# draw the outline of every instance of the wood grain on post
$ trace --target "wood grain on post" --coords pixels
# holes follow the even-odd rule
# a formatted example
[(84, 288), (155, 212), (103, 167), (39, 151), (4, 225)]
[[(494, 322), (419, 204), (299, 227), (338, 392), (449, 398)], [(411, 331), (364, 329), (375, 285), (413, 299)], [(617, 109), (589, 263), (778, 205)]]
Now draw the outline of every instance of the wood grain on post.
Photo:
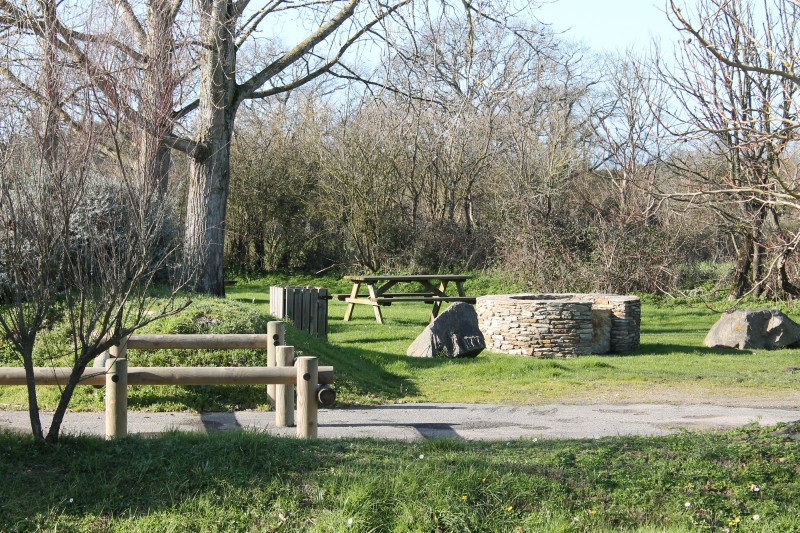
[(314, 336), (319, 336), (318, 317), (320, 304), (319, 295), (319, 288), (309, 288), (309, 308), (307, 312), (308, 322), (308, 332)]
[[(294, 425), (294, 389), (293, 385), (287, 384), (276, 385), (276, 427), (289, 427)], [(276, 350), (276, 363), (278, 367), (292, 367), (294, 356), (294, 347), (288, 346), (278, 346)]]
[[(276, 367), (128, 367), (128, 385), (231, 385), (296, 384), (296, 373), (293, 367), (280, 368)], [(37, 385), (65, 385), (71, 375), (72, 367), (35, 367), (33, 372)], [(0, 385), (23, 385), (27, 383), (24, 367), (2, 367), (0, 371)], [(87, 368), (79, 381), (79, 385), (106, 385), (106, 369)], [(330, 384), (334, 383), (334, 369), (330, 366), (319, 367), (319, 383)]]
[(301, 312), (301, 316), (299, 322), (299, 327), (303, 332), (312, 333), (310, 329), (310, 317), (312, 301), (311, 298), (311, 287), (306, 287), (302, 289)]
[(105, 422), (107, 439), (127, 436), (127, 395), (128, 391), (127, 354), (126, 339), (122, 339), (119, 345), (110, 348), (110, 357), (106, 361), (106, 405)]
[(318, 362), (316, 357), (299, 357), (296, 362), (297, 376), (297, 436), (303, 438), (313, 438), (317, 437), (317, 415), (318, 409), (316, 396), (318, 380)]
[[(281, 321), (270, 321), (267, 325), (267, 335), (269, 339), (267, 350), (267, 367), (276, 367), (276, 347), (285, 344), (285, 324)], [(276, 404), (276, 390), (274, 384), (267, 384), (267, 393), (269, 400), (274, 407)]]
[(328, 290), (324, 288), (320, 288), (319, 293), (319, 297), (322, 301), (319, 307), (318, 328), (323, 339), (327, 340), (328, 328), (328, 308), (329, 294)]

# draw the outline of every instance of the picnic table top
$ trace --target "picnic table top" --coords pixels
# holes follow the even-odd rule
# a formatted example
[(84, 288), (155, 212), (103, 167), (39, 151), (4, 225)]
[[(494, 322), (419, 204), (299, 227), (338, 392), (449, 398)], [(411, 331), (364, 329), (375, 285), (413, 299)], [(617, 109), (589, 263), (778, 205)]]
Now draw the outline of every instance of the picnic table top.
[(435, 280), (446, 281), (463, 281), (474, 277), (470, 275), (434, 274), (420, 274), (418, 275), (366, 275), (344, 276), (344, 279), (354, 282), (359, 282), (370, 283), (380, 281), (414, 282)]

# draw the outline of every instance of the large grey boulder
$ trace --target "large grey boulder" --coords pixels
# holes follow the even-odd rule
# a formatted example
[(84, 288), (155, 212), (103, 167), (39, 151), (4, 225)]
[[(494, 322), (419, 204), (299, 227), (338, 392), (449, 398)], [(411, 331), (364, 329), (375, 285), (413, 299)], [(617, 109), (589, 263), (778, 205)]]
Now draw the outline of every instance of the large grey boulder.
[(740, 349), (757, 349), (761, 348), (774, 349), (793, 346), (800, 343), (800, 326), (779, 310), (757, 309), (755, 310), (742, 310), (725, 313), (711, 329), (705, 339), (705, 345), (709, 347), (728, 347)]
[(417, 357), (435, 357), (440, 355), (452, 358), (461, 357), (476, 357), (486, 346), (485, 339), (479, 328), (477, 313), (472, 305), (460, 301), (452, 304), (428, 325), (407, 350), (407, 355)]

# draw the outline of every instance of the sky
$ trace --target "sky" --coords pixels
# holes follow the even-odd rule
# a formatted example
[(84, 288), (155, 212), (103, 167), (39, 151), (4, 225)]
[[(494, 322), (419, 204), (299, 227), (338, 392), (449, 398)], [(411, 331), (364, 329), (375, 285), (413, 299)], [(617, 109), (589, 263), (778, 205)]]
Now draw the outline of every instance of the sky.
[(545, 3), (535, 12), (541, 22), (551, 24), (554, 31), (563, 32), (562, 36), (568, 40), (583, 41), (595, 52), (608, 52), (623, 51), (629, 47), (641, 50), (648, 48), (651, 41), (651, 36), (659, 39), (666, 48), (676, 38), (677, 32), (671, 25), (664, 12), (666, 0), (556, 0), (549, 3)]

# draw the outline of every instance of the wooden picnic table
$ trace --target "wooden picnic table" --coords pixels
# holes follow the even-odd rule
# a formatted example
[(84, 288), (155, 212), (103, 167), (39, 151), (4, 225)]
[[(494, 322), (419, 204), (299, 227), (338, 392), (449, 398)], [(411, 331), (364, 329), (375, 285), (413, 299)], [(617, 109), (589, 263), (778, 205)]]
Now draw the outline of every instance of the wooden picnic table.
[[(337, 299), (348, 304), (344, 317), (344, 321), (350, 321), (355, 305), (368, 305), (373, 307), (376, 321), (380, 324), (384, 323), (381, 311), (381, 306), (389, 306), (393, 303), (406, 302), (423, 302), (433, 304), (431, 315), (431, 321), (438, 315), (442, 302), (464, 302), (474, 304), (477, 298), (467, 296), (464, 287), (464, 282), (473, 276), (432, 274), (424, 275), (347, 276), (343, 278), (352, 282), (353, 286), (350, 294), (336, 294)], [(399, 283), (418, 283), (423, 288), (415, 292), (388, 292)], [(446, 294), (447, 287), (450, 282), (455, 283), (459, 296), (450, 296)], [(366, 286), (367, 294), (360, 293), (362, 284)]]

